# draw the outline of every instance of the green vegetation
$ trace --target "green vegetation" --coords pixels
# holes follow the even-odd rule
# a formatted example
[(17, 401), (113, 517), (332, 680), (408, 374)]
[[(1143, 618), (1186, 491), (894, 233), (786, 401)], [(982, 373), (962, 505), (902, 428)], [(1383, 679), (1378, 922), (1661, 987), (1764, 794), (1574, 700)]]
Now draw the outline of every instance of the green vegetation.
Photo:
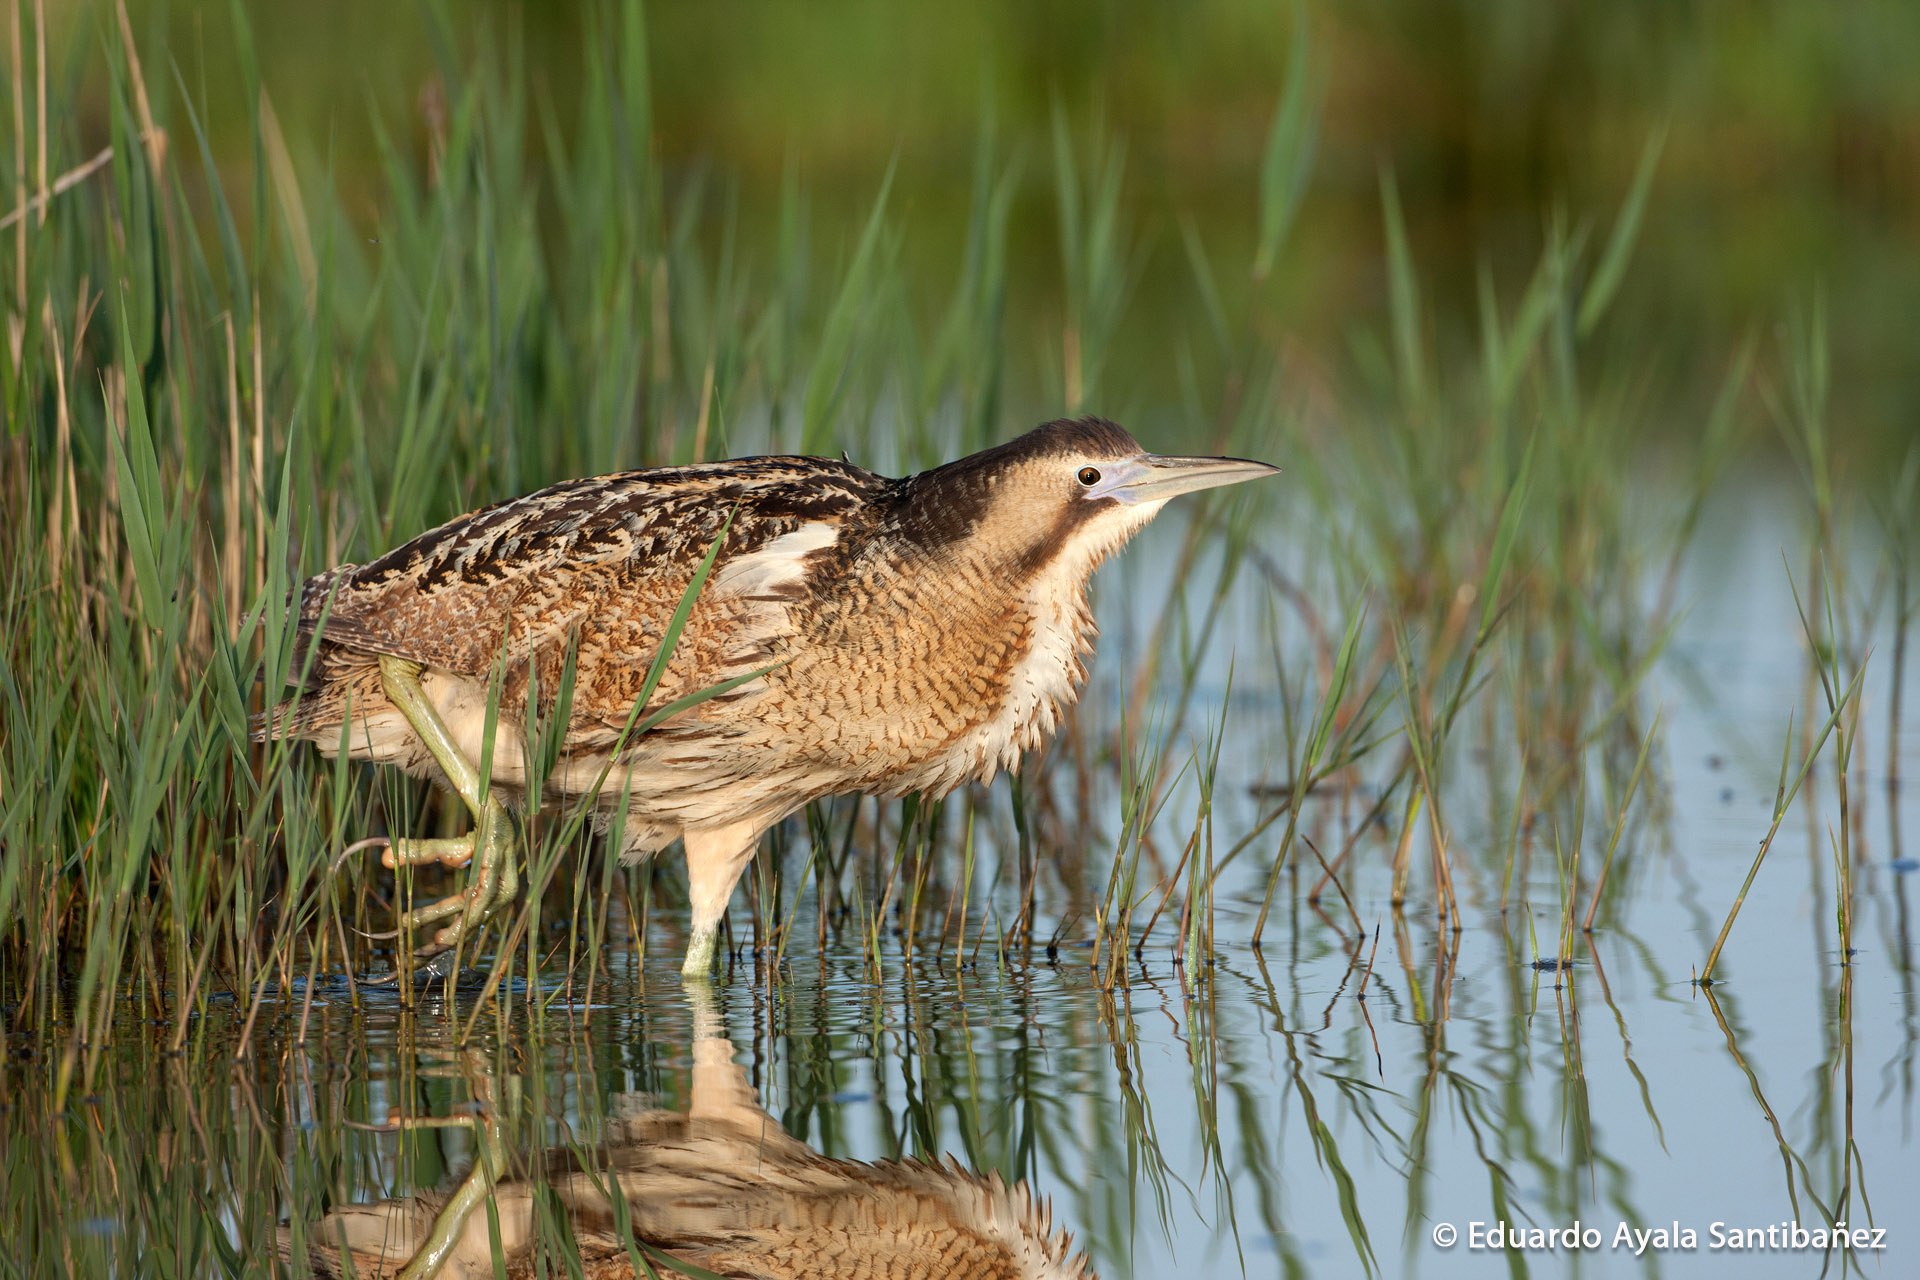
[[(1896, 431), (1835, 425), (1896, 393), (1838, 384), (1828, 335), (1857, 325), (1775, 279), (1768, 304), (1798, 319), (1766, 338), (1773, 309), (1692, 336), (1678, 363), (1646, 319), (1666, 294), (1637, 288), (1670, 174), (1699, 162), (1697, 134), (1640, 119), (1617, 185), (1546, 221), (1527, 263), (1504, 241), (1436, 284), (1398, 162), (1371, 167), (1364, 235), (1381, 287), (1331, 321), (1304, 319), (1299, 292), (1330, 219), (1317, 194), (1334, 124), (1326, 77), (1359, 28), (1288, 17), (1260, 106), (1257, 155), (1229, 199), (1195, 185), (1176, 232), (1146, 227), (1141, 194), (1193, 178), (1136, 153), (1123, 121), (1053, 101), (1037, 144), (980, 112), (963, 184), (936, 214), (913, 200), (926, 158), (909, 149), (861, 184), (708, 172), (663, 160), (653, 35), (637, 9), (587, 6), (563, 77), (530, 61), (513, 24), (428, 5), (419, 21), (437, 68), (418, 116), (377, 104), (353, 153), (288, 138), (248, 8), (235, 4), (178, 44), (179, 15), (103, 8), (52, 64), (35, 6), (19, 18), (0, 153), (15, 180), (0, 287), (8, 328), (0, 359), (0, 1073), (9, 1103), (0, 1210), (44, 1268), (105, 1275), (166, 1253), (184, 1274), (265, 1266), (277, 1223), (315, 1219), (369, 1148), (341, 1123), (383, 1123), (364, 1080), (319, 1100), (269, 1053), (310, 1044), (367, 1054), (345, 1022), (393, 1013), (355, 984), (392, 954), (375, 936), (444, 877), (381, 871), (362, 842), (387, 830), (462, 829), (463, 810), (398, 776), (247, 738), (296, 661), (286, 600), (305, 573), (374, 554), (451, 515), (565, 476), (768, 449), (840, 452), (880, 469), (917, 469), (1066, 410), (1107, 413), (1160, 447), (1208, 447), (1282, 462), (1285, 492), (1206, 506), (1155, 546), (1166, 581), (1117, 565), (1145, 643), (1101, 658), (1103, 684), (1038, 775), (931, 803), (832, 802), (778, 833), (754, 874), (731, 941), (793, 1088), (781, 1120), (800, 1139), (837, 1147), (849, 1042), (909, 1081), (909, 1113), (885, 1131), (901, 1156), (963, 1149), (972, 1163), (1025, 1176), (1085, 1164), (1132, 1175), (1070, 1207), (1106, 1262), (1133, 1256), (1144, 1182), (1166, 1235), (1199, 1194), (1162, 1149), (1131, 1001), (1164, 998), (1148, 963), (1178, 964), (1178, 1017), (1215, 1219), (1260, 1230), (1297, 1270), (1269, 1129), (1228, 994), (1271, 1025), (1283, 1086), (1360, 1266), (1391, 1270), (1391, 1232), (1350, 1171), (1375, 1144), (1408, 1171), (1407, 1238), (1423, 1237), (1437, 1111), (1472, 1128), (1497, 1211), (1518, 1194), (1509, 1164), (1529, 1165), (1557, 1213), (1594, 1151), (1574, 972), (1591, 967), (1627, 1041), (1592, 935), (1618, 928), (1669, 839), (1668, 719), (1653, 683), (1686, 609), (1681, 570), (1747, 454), (1778, 457), (1800, 478), (1804, 526), (1787, 529), (1808, 658), (1769, 826), (1746, 883), (1709, 886), (1720, 937), (1633, 939), (1646, 976), (1710, 981), (1762, 862), (1803, 789), (1838, 805), (1808, 876), (1850, 960), (1873, 708), (1885, 708), (1885, 778), (1895, 779), (1920, 527), (1913, 515), (1920, 449)], [(476, 945), (487, 979), (427, 1020), (444, 1079), (385, 1081), (415, 1109), (439, 1112), (513, 1075), (515, 1151), (553, 1145), (544, 1124), (577, 1115), (588, 1148), (620, 1091), (671, 1089), (669, 1050), (637, 1033), (624, 1049), (560, 1026), (612, 985), (646, 994), (646, 948), (682, 929), (678, 868), (615, 868), (572, 813), (530, 818), (523, 902)], [(1567, 1162), (1442, 1049), (1463, 933), (1510, 957), (1504, 1009), (1520, 1025), (1553, 975)], [(1426, 1078), (1410, 1115), (1383, 1118), (1375, 1073), (1315, 1062), (1331, 1013), (1266, 971), (1278, 953), (1335, 961), (1346, 1063), (1381, 1063), (1374, 1008), (1423, 1030)], [(940, 1042), (941, 992), (968, 994), (1119, 1076), (1091, 1131), (1039, 1083), (1035, 1043)], [(1782, 1134), (1790, 1191), (1844, 1218), (1856, 1175), (1851, 1109), (1831, 1178)], [(395, 1194), (498, 1161), (393, 1133)], [(175, 1072), (98, 1133), (88, 1118), (128, 1056), (158, 1045)], [(1084, 1019), (1031, 1004), (1016, 979), (1053, 963), (1085, 977)], [(256, 1121), (200, 1115), (206, 1086), (233, 1057)], [(866, 991), (852, 1030), (824, 995), (832, 966)], [(524, 1036), (551, 1037), (587, 1062), (514, 1065)], [(1704, 993), (1735, 1061), (1773, 1118), (1714, 989)], [(1850, 970), (1829, 1074), (1852, 1071)], [(187, 1156), (119, 1144), (156, 1132), (187, 1135)], [(1517, 1092), (1528, 1051), (1516, 1041), (1493, 1077)], [(1238, 1204), (1228, 1169), (1252, 1170), (1259, 1204)], [(1246, 745), (1271, 751), (1245, 802)], [(1648, 1120), (1662, 1123), (1628, 1046)]]

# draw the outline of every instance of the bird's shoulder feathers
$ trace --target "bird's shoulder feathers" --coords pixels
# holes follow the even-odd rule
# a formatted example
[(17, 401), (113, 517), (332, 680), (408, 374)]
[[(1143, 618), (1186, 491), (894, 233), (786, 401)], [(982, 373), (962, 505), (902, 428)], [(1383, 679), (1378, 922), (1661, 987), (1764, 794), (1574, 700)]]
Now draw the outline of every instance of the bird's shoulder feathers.
[(458, 517), (365, 564), (339, 566), (308, 579), (301, 592), (301, 629), (311, 637), (363, 653), (392, 655), (457, 672), (481, 675), (502, 652), (528, 649), (570, 629), (612, 591), (661, 613), (659, 619), (636, 619), (658, 634), (709, 548), (722, 540), (707, 591), (737, 595), (779, 591), (793, 583), (804, 558), (833, 544), (839, 530), (888, 498), (897, 482), (847, 463), (819, 458), (757, 457), (696, 466), (633, 471), (568, 481)]

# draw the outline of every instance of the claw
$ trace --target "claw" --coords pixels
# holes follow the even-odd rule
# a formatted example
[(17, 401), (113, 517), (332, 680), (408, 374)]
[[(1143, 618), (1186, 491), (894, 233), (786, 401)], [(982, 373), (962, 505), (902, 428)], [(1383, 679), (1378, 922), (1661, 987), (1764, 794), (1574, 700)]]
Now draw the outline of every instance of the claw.
[(512, 900), (517, 892), (517, 871), (514, 865), (511, 821), (497, 800), (489, 798), (475, 833), (460, 838), (396, 840), (383, 860), (389, 867), (439, 861), (447, 865), (466, 865), (480, 848), (476, 884), (463, 891), (404, 913), (391, 937), (444, 920), (450, 921), (435, 933), (431, 942), (416, 949), (416, 959), (429, 960), (453, 949), (471, 930), (483, 924), (499, 906)]
[[(384, 655), (379, 662), (383, 691), (409, 723), (473, 814), (475, 825), (468, 835), (451, 838), (404, 838), (388, 840), (380, 861), (389, 869), (435, 863), (454, 869), (474, 864), (473, 884), (466, 891), (414, 909), (400, 916), (397, 934), (447, 920), (428, 944), (416, 949), (416, 958), (429, 962), (454, 948), (473, 929), (480, 926), (518, 893), (514, 825), (497, 795), (489, 795), (472, 762), (463, 755), (420, 685), (420, 665)], [(366, 847), (364, 840), (351, 847)]]

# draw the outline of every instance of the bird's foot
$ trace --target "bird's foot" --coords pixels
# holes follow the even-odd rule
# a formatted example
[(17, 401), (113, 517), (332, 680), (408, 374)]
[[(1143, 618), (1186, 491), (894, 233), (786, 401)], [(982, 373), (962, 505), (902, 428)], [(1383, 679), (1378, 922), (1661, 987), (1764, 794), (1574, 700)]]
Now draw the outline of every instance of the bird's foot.
[(473, 833), (456, 839), (390, 841), (383, 860), (389, 868), (433, 862), (455, 867), (474, 863), (473, 885), (465, 892), (405, 913), (398, 923), (401, 932), (447, 920), (428, 944), (416, 950), (416, 958), (429, 961), (455, 948), (471, 931), (480, 926), (517, 895), (518, 884), (513, 825), (498, 797), (490, 792), (473, 762), (464, 754), (421, 684), (423, 667), (419, 663), (390, 655), (379, 657), (381, 687), (388, 700), (398, 709), (475, 818)]
[[(498, 798), (489, 796), (473, 832), (463, 837), (393, 840), (381, 857), (388, 868), (436, 863), (455, 868), (474, 863), (474, 883), (461, 892), (402, 913), (392, 937), (447, 920), (429, 942), (414, 950), (415, 962), (438, 962), (430, 976), (445, 977), (453, 962), (446, 957), (459, 943), (515, 898), (519, 887), (513, 823)], [(398, 970), (380, 980), (398, 979)]]

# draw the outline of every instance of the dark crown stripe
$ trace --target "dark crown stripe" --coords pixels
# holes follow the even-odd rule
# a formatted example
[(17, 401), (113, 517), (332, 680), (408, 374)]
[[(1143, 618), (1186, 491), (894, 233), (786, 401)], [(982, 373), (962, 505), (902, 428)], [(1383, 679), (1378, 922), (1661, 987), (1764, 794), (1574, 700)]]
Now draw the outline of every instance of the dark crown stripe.
[[(987, 514), (997, 477), (1023, 462), (1059, 458), (1127, 458), (1143, 453), (1141, 446), (1127, 431), (1110, 421), (1092, 416), (1050, 421), (1010, 441), (911, 477), (900, 486), (895, 519), (903, 535), (931, 551), (968, 536)], [(1088, 510), (1072, 508), (1057, 533), (1064, 535)]]

